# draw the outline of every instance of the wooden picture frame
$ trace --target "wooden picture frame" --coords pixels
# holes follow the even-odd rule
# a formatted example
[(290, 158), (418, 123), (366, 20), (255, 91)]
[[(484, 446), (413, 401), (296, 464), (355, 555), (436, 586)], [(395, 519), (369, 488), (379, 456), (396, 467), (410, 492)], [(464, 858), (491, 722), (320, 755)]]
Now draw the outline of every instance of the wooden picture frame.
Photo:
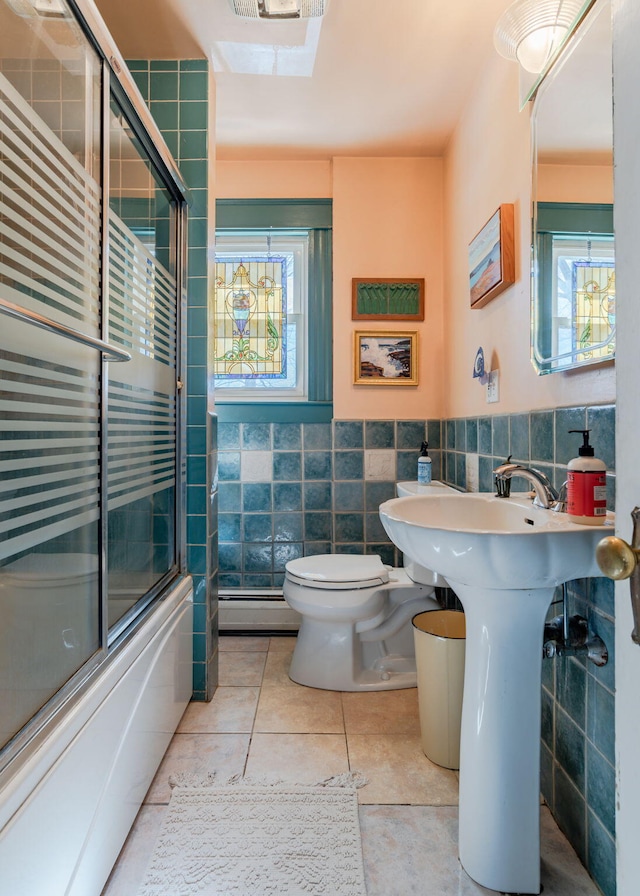
[(470, 304), (472, 309), (481, 308), (515, 282), (514, 215), (514, 204), (502, 204), (469, 244), (469, 270)]
[(407, 321), (424, 321), (425, 278), (352, 278), (352, 320)]
[(354, 332), (354, 385), (373, 385), (412, 386), (418, 384), (418, 333), (414, 331), (360, 330)]

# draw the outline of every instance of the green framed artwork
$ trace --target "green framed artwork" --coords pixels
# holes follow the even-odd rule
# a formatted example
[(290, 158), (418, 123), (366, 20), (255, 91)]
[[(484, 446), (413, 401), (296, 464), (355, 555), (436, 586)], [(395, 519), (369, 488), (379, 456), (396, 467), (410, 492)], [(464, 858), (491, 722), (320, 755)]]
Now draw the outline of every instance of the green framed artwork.
[(373, 320), (388, 321), (393, 320), (424, 321), (425, 278), (352, 278), (352, 320)]

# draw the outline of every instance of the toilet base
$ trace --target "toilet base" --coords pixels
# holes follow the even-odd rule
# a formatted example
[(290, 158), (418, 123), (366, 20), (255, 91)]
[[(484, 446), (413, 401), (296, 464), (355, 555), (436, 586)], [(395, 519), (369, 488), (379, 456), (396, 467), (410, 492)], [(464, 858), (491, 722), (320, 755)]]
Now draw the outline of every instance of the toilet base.
[[(417, 687), (417, 680), (413, 632), (410, 619), (394, 634), (382, 640), (368, 640), (370, 633), (364, 633), (365, 641), (356, 631), (353, 623), (339, 623), (303, 617), (301, 622), (288, 676), (296, 683), (314, 688), (348, 692), (392, 690)], [(415, 613), (440, 607), (433, 598), (425, 597), (415, 602)]]

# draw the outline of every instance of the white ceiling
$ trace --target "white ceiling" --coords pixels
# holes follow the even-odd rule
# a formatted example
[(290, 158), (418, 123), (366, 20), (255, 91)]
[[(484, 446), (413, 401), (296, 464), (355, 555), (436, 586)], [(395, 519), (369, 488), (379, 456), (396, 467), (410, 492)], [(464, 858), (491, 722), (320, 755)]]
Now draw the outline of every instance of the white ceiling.
[(125, 58), (210, 58), (215, 73), (217, 118), (216, 139), (218, 158), (329, 158), (336, 155), (399, 156), (441, 155), (481, 69), (495, 56), (492, 29), (510, 0), (329, 0), (323, 19), (273, 22), (241, 19), (233, 15), (228, 0), (95, 0)]

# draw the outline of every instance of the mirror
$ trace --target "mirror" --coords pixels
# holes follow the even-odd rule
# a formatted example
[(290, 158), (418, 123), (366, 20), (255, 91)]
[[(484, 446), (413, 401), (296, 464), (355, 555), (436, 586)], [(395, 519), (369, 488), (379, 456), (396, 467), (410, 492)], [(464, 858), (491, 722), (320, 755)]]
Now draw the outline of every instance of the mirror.
[(533, 185), (532, 348), (532, 361), (538, 372), (544, 374), (613, 360), (615, 352), (615, 268), (613, 218), (612, 40), (610, 0), (597, 0), (537, 91), (532, 114)]

